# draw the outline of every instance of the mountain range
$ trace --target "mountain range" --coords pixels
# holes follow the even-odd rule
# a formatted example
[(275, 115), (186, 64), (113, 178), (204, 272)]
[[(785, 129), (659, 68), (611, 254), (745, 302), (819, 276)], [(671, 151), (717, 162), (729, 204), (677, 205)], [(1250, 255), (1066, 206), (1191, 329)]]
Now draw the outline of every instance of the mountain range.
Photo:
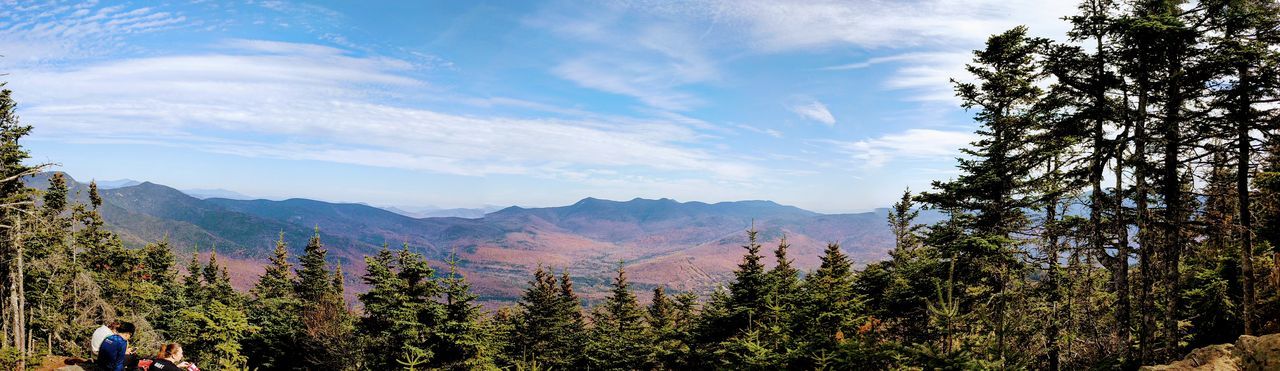
[[(587, 300), (602, 296), (620, 261), (639, 291), (663, 284), (674, 290), (706, 292), (729, 278), (741, 258), (748, 228), (759, 230), (767, 263), (772, 264), (771, 251), (785, 235), (794, 263), (804, 270), (816, 267), (827, 242), (837, 242), (859, 264), (886, 258), (894, 240), (886, 224), (887, 209), (847, 214), (822, 214), (768, 201), (746, 201), (711, 203), (636, 198), (625, 202), (587, 198), (568, 206), (537, 208), (509, 207), (475, 217), (415, 217), (367, 205), (298, 199), (276, 201), (194, 197), (180, 190), (149, 182), (99, 189), (104, 203), (101, 212), (107, 224), (130, 247), (168, 238), (178, 256), (189, 260), (192, 252), (216, 249), (220, 262), (226, 263), (237, 288), (246, 289), (255, 281), (281, 234), (295, 258), (312, 235), (319, 232), (333, 262), (342, 264), (351, 292), (362, 290), (363, 257), (374, 253), (384, 245), (421, 252), (439, 265), (454, 252), (461, 259), (461, 269), (483, 300), (494, 303), (515, 300), (538, 265), (568, 271)], [(88, 185), (68, 179), (74, 199), (87, 204)], [(36, 188), (47, 187), (49, 172), (29, 179), (28, 184)], [(918, 223), (928, 223), (938, 219), (938, 214), (924, 213)]]

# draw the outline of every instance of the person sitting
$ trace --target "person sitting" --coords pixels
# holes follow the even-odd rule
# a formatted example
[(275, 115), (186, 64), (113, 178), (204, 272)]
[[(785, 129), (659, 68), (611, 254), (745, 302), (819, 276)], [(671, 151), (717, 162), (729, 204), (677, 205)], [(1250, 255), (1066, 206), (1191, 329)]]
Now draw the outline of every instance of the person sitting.
[(180, 345), (176, 343), (170, 343), (162, 346), (154, 361), (146, 371), (193, 371), (194, 365), (190, 363), (182, 361), (183, 357), (183, 351)]
[(119, 325), (119, 321), (113, 320), (100, 326), (93, 332), (91, 340), (91, 347), (93, 355), (96, 356), (99, 352), (101, 344), (105, 339), (113, 334)]
[(99, 370), (104, 371), (124, 371), (125, 368), (126, 356), (132, 353), (131, 349), (128, 346), (128, 341), (132, 336), (135, 330), (134, 324), (128, 322), (121, 322), (111, 335), (104, 339), (100, 346), (98, 356), (95, 363)]

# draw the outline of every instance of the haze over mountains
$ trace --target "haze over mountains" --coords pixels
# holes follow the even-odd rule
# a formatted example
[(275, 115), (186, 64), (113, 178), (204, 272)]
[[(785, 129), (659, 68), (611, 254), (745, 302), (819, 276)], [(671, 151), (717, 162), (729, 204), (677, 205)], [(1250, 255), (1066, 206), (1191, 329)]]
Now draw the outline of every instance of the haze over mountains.
[[(102, 213), (107, 225), (132, 247), (168, 237), (179, 256), (188, 258), (196, 246), (206, 252), (216, 246), (220, 261), (226, 261), (237, 288), (251, 287), (281, 232), (295, 257), (317, 228), (333, 262), (341, 262), (351, 290), (362, 290), (358, 277), (363, 273), (363, 257), (374, 253), (385, 244), (398, 248), (404, 244), (438, 262), (456, 252), (477, 293), (490, 302), (514, 300), (538, 264), (568, 270), (587, 299), (602, 293), (617, 262), (623, 261), (633, 282), (643, 289), (662, 284), (674, 289), (706, 291), (729, 276), (741, 258), (746, 230), (754, 224), (768, 253), (785, 234), (792, 258), (804, 269), (815, 267), (825, 243), (837, 241), (859, 263), (885, 258), (893, 242), (885, 221), (887, 210), (850, 214), (821, 214), (768, 201), (746, 201), (714, 203), (680, 202), (671, 199), (616, 201), (587, 198), (568, 206), (540, 208), (511, 207), (470, 217), (414, 217), (362, 204), (325, 202), (306, 199), (252, 200), (213, 197), (202, 199), (163, 185), (145, 182), (99, 189), (104, 201)], [(70, 182), (76, 199), (87, 204), (88, 184)], [(28, 181), (36, 189), (47, 186), (47, 172)], [(936, 214), (925, 214), (918, 222), (927, 223), (937, 219)]]

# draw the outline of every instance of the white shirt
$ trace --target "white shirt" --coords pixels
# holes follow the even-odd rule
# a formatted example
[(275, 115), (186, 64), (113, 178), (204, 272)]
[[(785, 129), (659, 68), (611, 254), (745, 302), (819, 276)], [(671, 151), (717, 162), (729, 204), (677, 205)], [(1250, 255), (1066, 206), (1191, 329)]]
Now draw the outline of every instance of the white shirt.
[(107, 337), (111, 336), (114, 332), (105, 325), (102, 325), (94, 331), (92, 336), (91, 345), (93, 353), (98, 353), (101, 345)]

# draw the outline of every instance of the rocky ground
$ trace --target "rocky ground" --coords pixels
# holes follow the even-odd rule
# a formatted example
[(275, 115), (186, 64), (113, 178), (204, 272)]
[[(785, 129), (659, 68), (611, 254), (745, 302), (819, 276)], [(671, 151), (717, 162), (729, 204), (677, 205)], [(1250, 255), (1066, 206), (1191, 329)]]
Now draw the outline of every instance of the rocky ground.
[(1221, 344), (1195, 349), (1182, 360), (1167, 365), (1145, 366), (1140, 369), (1146, 371), (1186, 370), (1213, 371), (1241, 370), (1250, 371), (1267, 371), (1280, 370), (1280, 333), (1262, 336), (1243, 335), (1233, 344)]

